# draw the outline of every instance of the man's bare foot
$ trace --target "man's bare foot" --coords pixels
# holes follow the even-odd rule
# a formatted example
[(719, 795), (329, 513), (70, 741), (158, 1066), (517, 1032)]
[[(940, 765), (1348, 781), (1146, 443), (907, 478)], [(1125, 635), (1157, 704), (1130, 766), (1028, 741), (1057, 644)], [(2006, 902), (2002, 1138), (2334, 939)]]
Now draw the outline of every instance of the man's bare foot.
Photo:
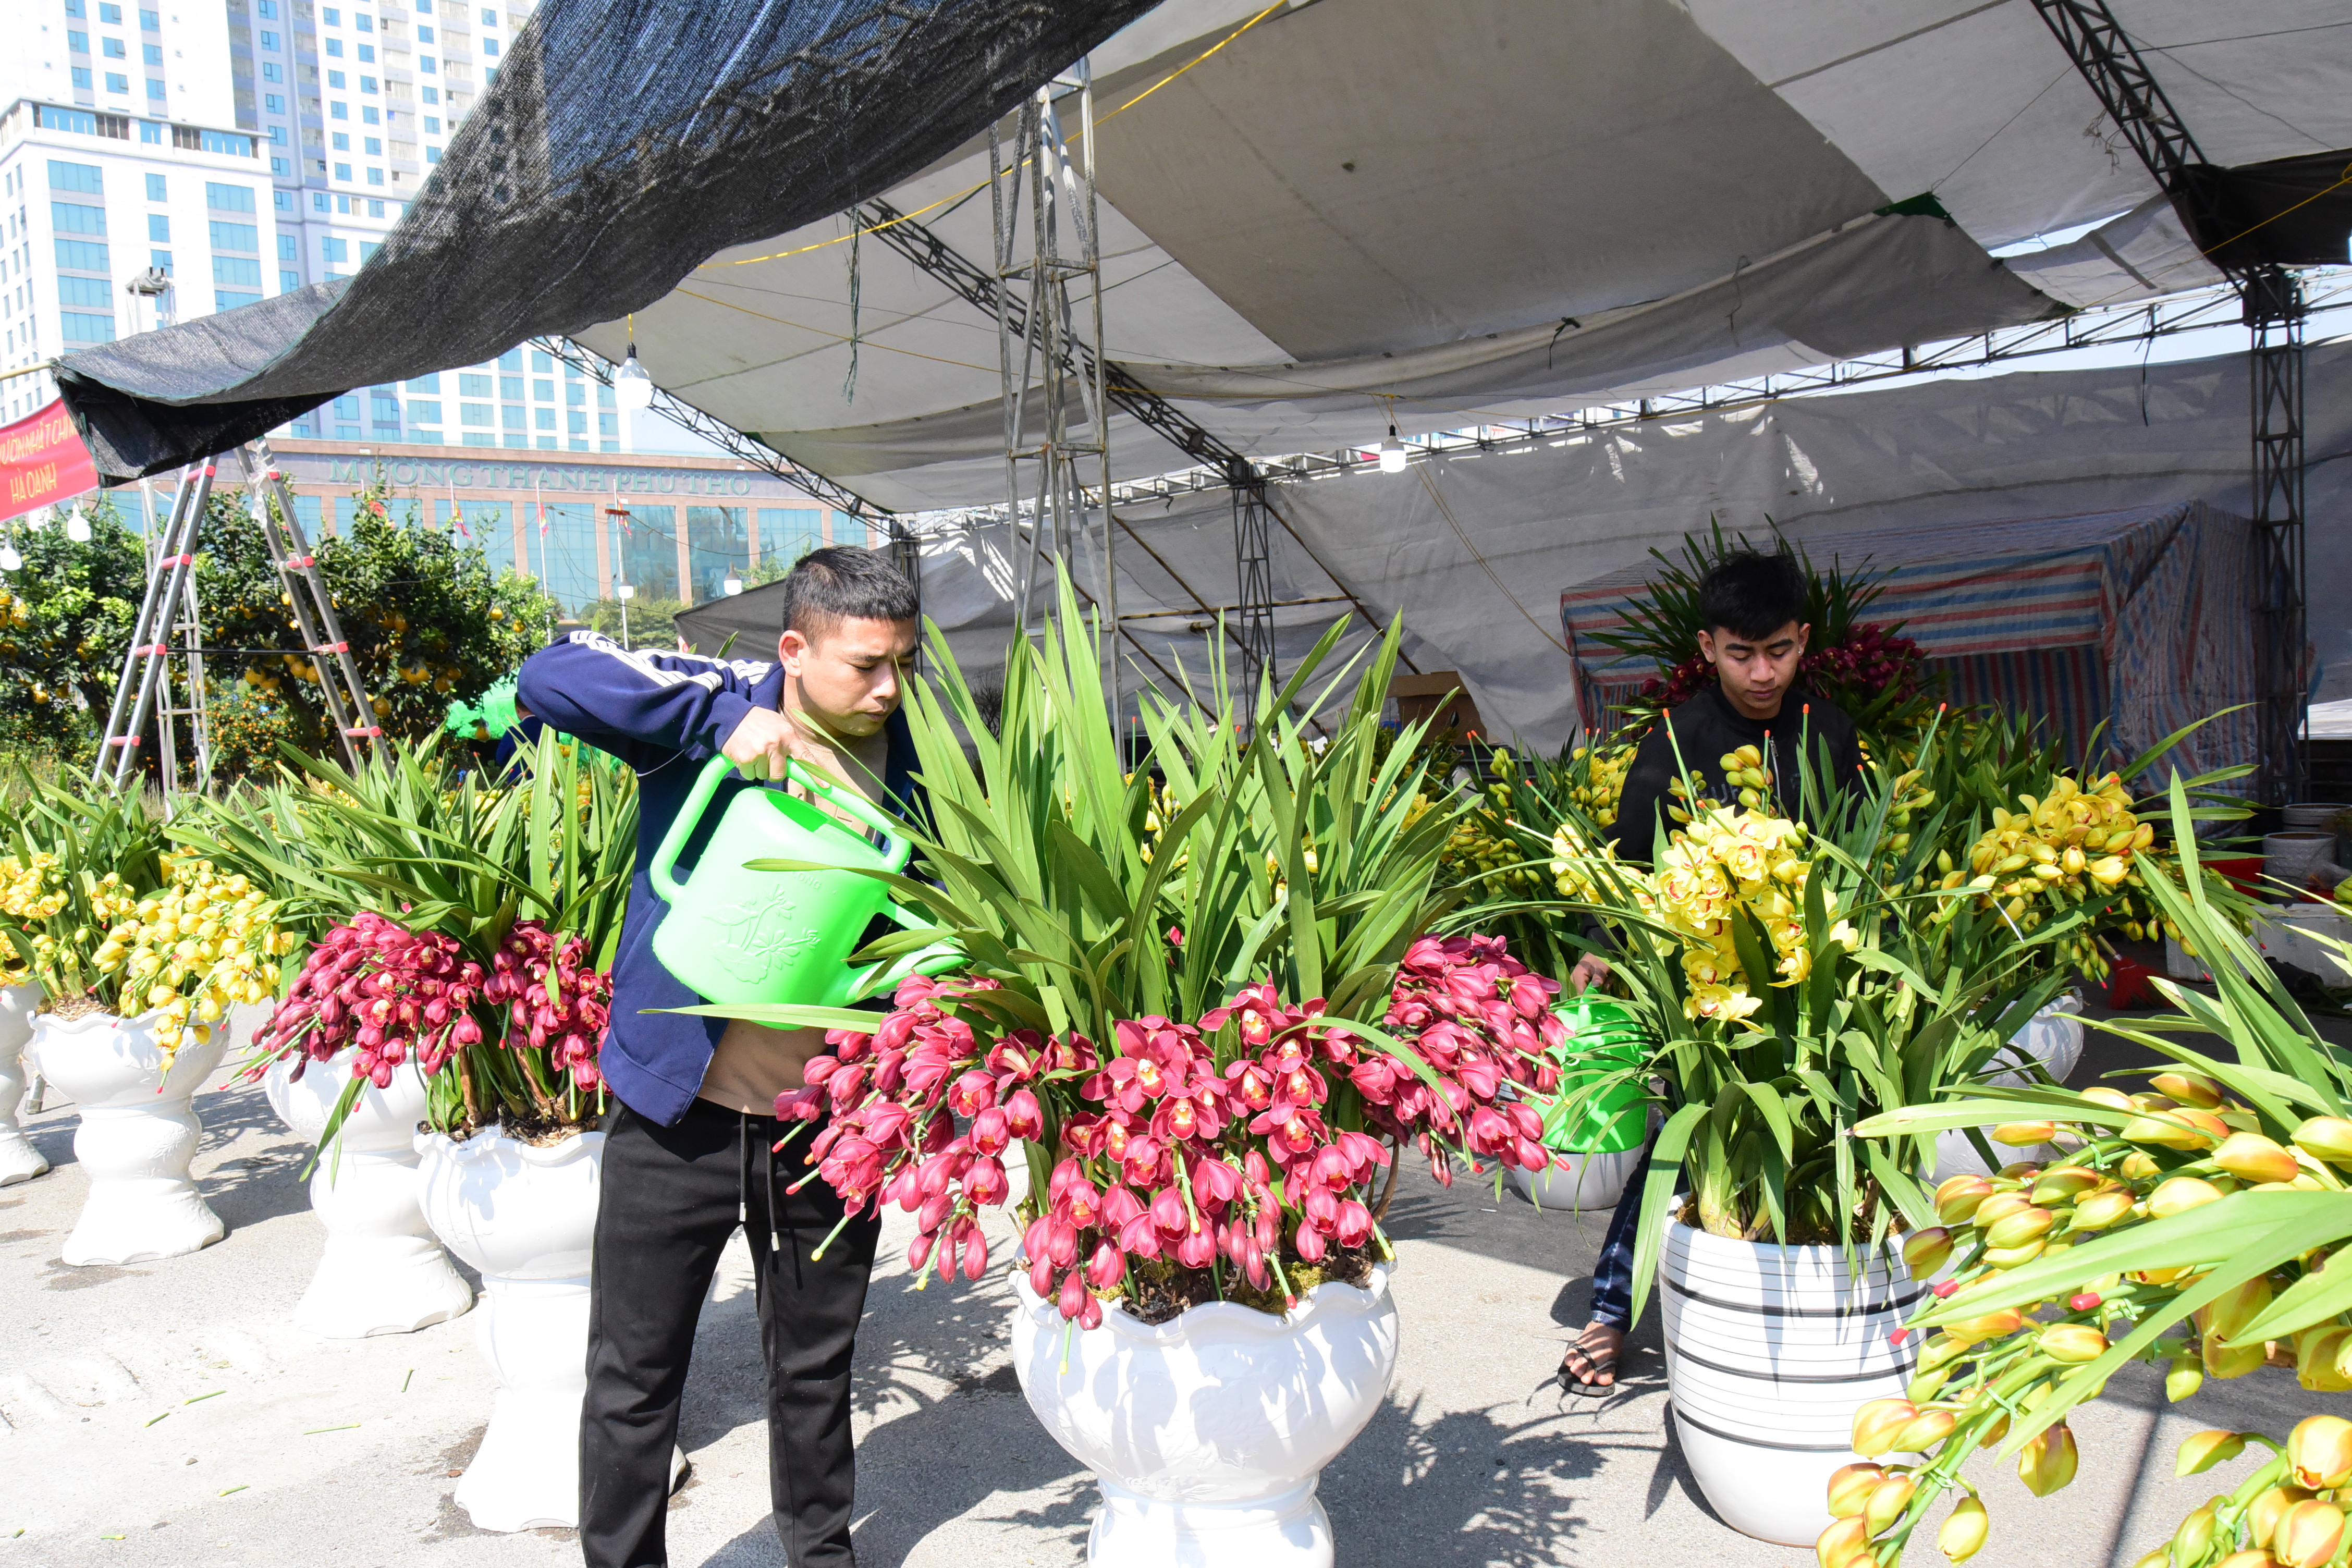
[(1623, 1331), (1613, 1325), (1596, 1321), (1589, 1323), (1566, 1350), (1559, 1372), (1563, 1386), (1575, 1393), (1599, 1393), (1614, 1385), (1618, 1355), (1623, 1341)]

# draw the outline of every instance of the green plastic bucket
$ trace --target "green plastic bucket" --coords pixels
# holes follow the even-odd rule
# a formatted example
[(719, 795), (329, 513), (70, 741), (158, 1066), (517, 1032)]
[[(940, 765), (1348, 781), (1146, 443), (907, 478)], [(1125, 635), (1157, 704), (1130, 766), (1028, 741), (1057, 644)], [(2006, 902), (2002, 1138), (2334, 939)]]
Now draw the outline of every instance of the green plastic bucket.
[(1558, 1152), (1574, 1153), (1630, 1152), (1643, 1146), (1648, 1136), (1647, 1098), (1639, 1081), (1625, 1081), (1583, 1101), (1571, 1117), (1566, 1100), (1597, 1079), (1640, 1064), (1648, 1046), (1635, 1016), (1622, 1002), (1589, 994), (1561, 1000), (1553, 1010), (1568, 1026), (1569, 1037), (1552, 1053), (1562, 1072), (1557, 1098), (1528, 1097), (1545, 1114), (1545, 1144)]

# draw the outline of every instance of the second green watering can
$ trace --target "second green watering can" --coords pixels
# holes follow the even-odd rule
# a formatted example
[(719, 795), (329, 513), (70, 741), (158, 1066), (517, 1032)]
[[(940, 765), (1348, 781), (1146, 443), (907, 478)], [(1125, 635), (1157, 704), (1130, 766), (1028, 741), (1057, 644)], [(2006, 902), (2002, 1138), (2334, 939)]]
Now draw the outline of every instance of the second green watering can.
[[(860, 869), (900, 871), (911, 853), (881, 814), (861, 797), (825, 783), (793, 761), (788, 770), (794, 780), (884, 837), (880, 849), (821, 808), (779, 790), (753, 788), (736, 792), (686, 882), (675, 876), (677, 858), (733, 764), (724, 755), (710, 758), (663, 839), (648, 870), (653, 888), (670, 907), (651, 942), (654, 953), (674, 976), (712, 1003), (841, 1006), (869, 994), (886, 994), (909, 974), (939, 973), (965, 962), (953, 943), (937, 943), (891, 963), (856, 968), (847, 962), (877, 915), (917, 930), (929, 924), (898, 908), (884, 884)], [(747, 861), (785, 858), (839, 869), (774, 871), (748, 868)]]

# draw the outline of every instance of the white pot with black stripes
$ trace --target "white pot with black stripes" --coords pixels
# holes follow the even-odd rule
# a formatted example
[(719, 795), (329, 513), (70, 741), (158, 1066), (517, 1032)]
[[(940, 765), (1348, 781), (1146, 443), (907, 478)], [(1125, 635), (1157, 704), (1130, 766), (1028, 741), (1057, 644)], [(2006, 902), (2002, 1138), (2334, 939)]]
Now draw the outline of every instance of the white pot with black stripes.
[(1751, 1537), (1791, 1546), (1809, 1546), (1831, 1521), (1824, 1493), (1830, 1473), (1856, 1458), (1850, 1447), (1851, 1415), (1865, 1400), (1902, 1394), (1916, 1357), (1895, 1339), (1918, 1291), (1896, 1250), (1850, 1255), (1837, 1247), (1784, 1247), (1722, 1238), (1668, 1216), (1660, 1270), (1670, 1398), (1677, 1443), (1709, 1504), (1726, 1522)]

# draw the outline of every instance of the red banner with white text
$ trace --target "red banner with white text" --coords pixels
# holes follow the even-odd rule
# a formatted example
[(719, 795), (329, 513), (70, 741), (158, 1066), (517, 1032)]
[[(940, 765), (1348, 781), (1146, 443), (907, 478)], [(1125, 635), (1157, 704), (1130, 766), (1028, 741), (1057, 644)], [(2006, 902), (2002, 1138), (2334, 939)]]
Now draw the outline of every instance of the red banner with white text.
[(28, 417), (0, 428), (0, 521), (91, 491), (100, 487), (94, 463), (61, 400), (54, 401)]

